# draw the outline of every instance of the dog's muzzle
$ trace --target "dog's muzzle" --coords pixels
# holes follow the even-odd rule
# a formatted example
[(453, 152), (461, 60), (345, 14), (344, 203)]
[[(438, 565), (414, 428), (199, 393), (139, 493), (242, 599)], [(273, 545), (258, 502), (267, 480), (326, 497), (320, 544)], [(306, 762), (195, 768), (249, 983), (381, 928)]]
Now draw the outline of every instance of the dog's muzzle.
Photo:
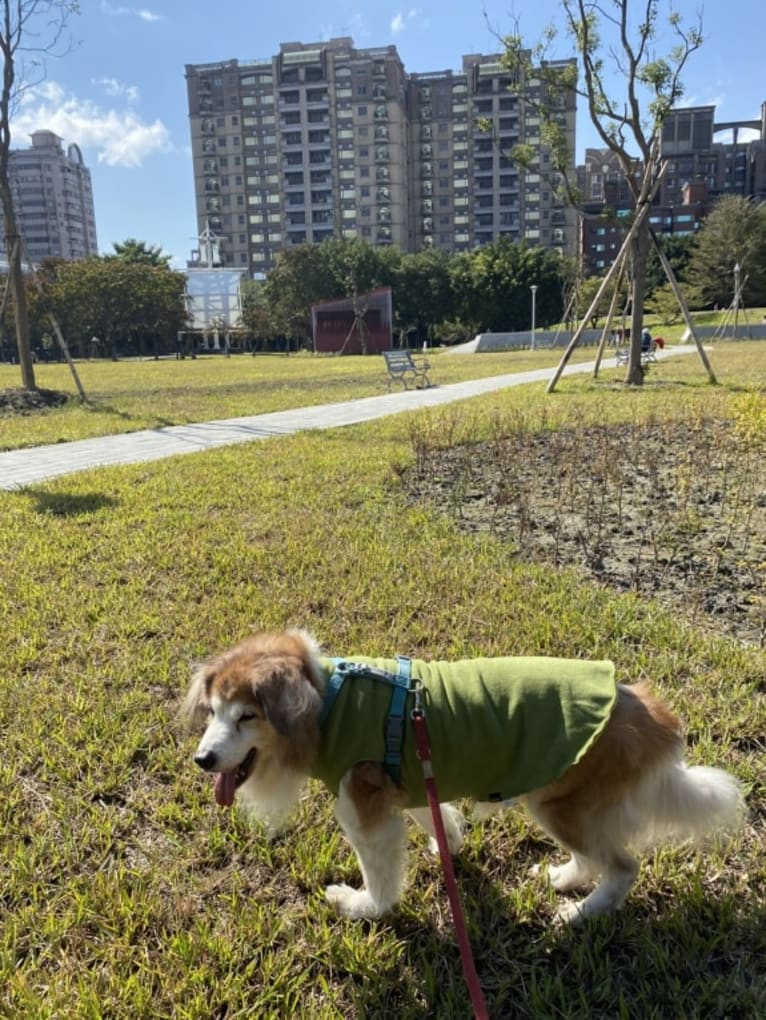
[(194, 762), (205, 771), (214, 771), (218, 760), (215, 752), (209, 750), (202, 753), (194, 754)]

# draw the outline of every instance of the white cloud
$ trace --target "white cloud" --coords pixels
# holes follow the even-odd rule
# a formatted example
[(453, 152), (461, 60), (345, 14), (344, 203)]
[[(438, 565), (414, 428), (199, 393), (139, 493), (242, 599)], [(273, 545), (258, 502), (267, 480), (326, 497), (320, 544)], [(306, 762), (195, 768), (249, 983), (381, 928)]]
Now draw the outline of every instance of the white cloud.
[(124, 16), (135, 17), (146, 22), (156, 22), (166, 20), (163, 15), (153, 12), (145, 8), (137, 8), (122, 6), (116, 6), (110, 3), (106, 0), (102, 0), (101, 5), (101, 9), (103, 13), (109, 16)]
[(400, 11), (395, 14), (390, 23), (390, 28), (392, 35), (396, 36), (401, 34), (408, 29), (427, 30), (430, 26), (430, 21), (420, 8), (414, 7), (404, 12)]
[(19, 138), (38, 130), (52, 130), (68, 143), (74, 142), (83, 148), (96, 150), (98, 162), (109, 166), (140, 167), (148, 156), (172, 150), (168, 128), (158, 119), (150, 123), (143, 120), (132, 110), (107, 109), (90, 100), (66, 94), (59, 84), (49, 81), (26, 93), (12, 124), (14, 144), (20, 144)]
[(99, 79), (91, 79), (91, 83), (95, 85), (101, 86), (107, 95), (113, 97), (125, 97), (129, 103), (137, 102), (140, 97), (140, 93), (137, 86), (129, 86), (124, 84), (113, 78), (101, 78)]

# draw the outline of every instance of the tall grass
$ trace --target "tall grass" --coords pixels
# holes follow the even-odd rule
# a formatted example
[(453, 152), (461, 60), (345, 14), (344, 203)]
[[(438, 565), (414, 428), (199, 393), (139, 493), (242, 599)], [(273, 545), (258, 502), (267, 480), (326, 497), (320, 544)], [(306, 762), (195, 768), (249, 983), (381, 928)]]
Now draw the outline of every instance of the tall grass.
[[(323, 884), (359, 880), (356, 862), (332, 821), (328, 795), (312, 784), (290, 832), (270, 843), (235, 813), (221, 813), (190, 759), (195, 741), (177, 727), (176, 709), (194, 662), (258, 627), (306, 626), (334, 652), (439, 656), (530, 653), (614, 657), (620, 680), (648, 676), (688, 722), (689, 759), (731, 768), (746, 785), (751, 815), (743, 837), (699, 855), (682, 848), (650, 856), (625, 910), (575, 932), (552, 927), (554, 897), (528, 870), (556, 851), (518, 811), (472, 826), (457, 868), (478, 966), (493, 1017), (761, 1017), (766, 1011), (766, 886), (764, 760), (766, 655), (753, 648), (709, 636), (641, 600), (594, 585), (572, 571), (521, 563), (500, 538), (464, 534), (446, 514), (406, 503), (399, 480), (414, 462), (411, 415), (362, 426), (212, 451), (143, 466), (91, 471), (0, 496), (0, 606), (4, 635), (0, 688), (0, 911), (0, 1017), (225, 1020), (244, 1017), (371, 1018), (467, 1017), (469, 1009), (439, 870), (417, 833), (406, 900), (391, 916), (369, 924), (341, 920), (323, 903)], [(574, 423), (598, 408), (603, 421), (691, 420), (700, 406), (730, 417), (732, 402), (766, 383), (765, 365), (736, 344), (715, 364), (723, 384), (711, 389), (689, 363), (656, 367), (641, 393), (623, 393), (608, 381), (569, 380), (552, 399), (530, 386), (480, 401), (485, 420), (546, 406), (548, 428)], [(314, 401), (332, 400), (329, 388), (317, 384)]]

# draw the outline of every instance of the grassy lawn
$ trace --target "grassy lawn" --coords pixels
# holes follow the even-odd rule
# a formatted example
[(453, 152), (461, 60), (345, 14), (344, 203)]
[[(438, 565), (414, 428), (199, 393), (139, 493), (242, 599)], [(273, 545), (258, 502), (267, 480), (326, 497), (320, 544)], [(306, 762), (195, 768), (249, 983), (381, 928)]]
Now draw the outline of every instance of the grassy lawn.
[[(383, 394), (387, 392), (387, 376), (382, 358), (373, 356), (334, 358), (304, 354), (287, 357), (277, 355), (207, 356), (179, 361), (175, 359), (79, 362), (75, 365), (90, 403), (84, 404), (77, 399), (77, 389), (68, 366), (41, 364), (34, 367), (38, 387), (71, 393), (72, 399), (61, 407), (32, 417), (0, 418), (0, 449), (10, 449), (179, 424), (239, 417)], [(555, 365), (562, 352), (515, 352), (477, 357), (438, 351), (430, 354), (432, 382), (438, 385)], [(19, 366), (0, 365), (0, 390), (20, 385)], [(586, 360), (593, 356), (592, 348), (576, 352), (575, 360)]]
[[(471, 1015), (439, 869), (415, 832), (408, 895), (392, 916), (371, 924), (339, 920), (323, 902), (327, 882), (359, 882), (356, 862), (331, 818), (331, 800), (311, 786), (291, 829), (270, 844), (239, 815), (215, 809), (210, 785), (191, 762), (195, 740), (177, 727), (176, 711), (194, 662), (259, 627), (305, 626), (332, 652), (450, 657), (481, 654), (549, 654), (614, 658), (620, 680), (649, 677), (686, 721), (690, 760), (729, 768), (744, 782), (751, 811), (747, 829), (732, 844), (698, 853), (682, 848), (650, 854), (624, 911), (574, 932), (551, 926), (555, 897), (528, 870), (556, 850), (517, 810), (474, 825), (456, 865), (478, 967), (492, 1017), (754, 1018), (766, 1015), (765, 650), (706, 632), (652, 602), (600, 586), (573, 570), (521, 562), (498, 535), (464, 533), (450, 514), (406, 500), (402, 483), (423, 447), (490, 436), (500, 420), (536, 414), (543, 429), (589, 421), (655, 424), (731, 414), (732, 403), (754, 392), (754, 424), (766, 390), (766, 344), (716, 346), (712, 360), (721, 385), (710, 387), (694, 355), (653, 366), (643, 390), (624, 392), (611, 368), (597, 384), (585, 377), (566, 379), (551, 398), (539, 384), (440, 409), (322, 433), (309, 433), (126, 468), (91, 471), (0, 496), (0, 603), (5, 635), (0, 690), (0, 911), (0, 1017), (87, 1020), (233, 1020), (237, 1018), (464, 1018)], [(385, 391), (379, 360), (293, 358), (81, 365), (85, 386), (103, 401), (95, 411), (75, 408), (0, 423), (4, 445), (51, 441), (169, 422), (225, 417)], [(440, 383), (523, 368), (536, 353), (471, 358), (435, 356), (433, 376)], [(40, 386), (66, 386), (66, 368), (39, 366)], [(12, 369), (1, 367), (0, 386), (17, 385)]]
[[(89, 401), (80, 403), (72, 374), (65, 364), (41, 364), (34, 366), (37, 386), (70, 394), (72, 398), (63, 406), (30, 416), (3, 417), (0, 406), (0, 451), (159, 427), (246, 416), (387, 393), (387, 375), (381, 358), (373, 356), (336, 358), (303, 354), (288, 357), (277, 355), (204, 356), (179, 362), (174, 359), (77, 362), (76, 367)], [(563, 353), (560, 349), (483, 354), (479, 356), (455, 354), (446, 349), (429, 352), (431, 381), (437, 385), (549, 367), (552, 373)], [(0, 369), (0, 391), (21, 385), (19, 366), (1, 364)], [(570, 363), (592, 360), (595, 354), (594, 346), (576, 349)], [(664, 333), (672, 343), (681, 333), (680, 327)], [(608, 355), (604, 365), (612, 366), (615, 360)]]

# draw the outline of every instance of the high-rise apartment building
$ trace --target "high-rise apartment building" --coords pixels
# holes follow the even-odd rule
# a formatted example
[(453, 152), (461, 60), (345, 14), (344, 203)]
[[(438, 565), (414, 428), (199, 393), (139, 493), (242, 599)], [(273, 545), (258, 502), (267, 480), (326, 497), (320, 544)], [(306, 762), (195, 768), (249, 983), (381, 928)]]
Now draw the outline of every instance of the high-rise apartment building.
[[(535, 103), (542, 83), (533, 77), (512, 93), (510, 76), (495, 57), (465, 56), (462, 71), (407, 75), (394, 46), (357, 49), (348, 37), (313, 44), (283, 43), (278, 54), (267, 61), (241, 63), (236, 60), (186, 67), (199, 234), (208, 226), (220, 236), (222, 263), (256, 274), (270, 269), (277, 253), (290, 245), (332, 237), (359, 237), (375, 245), (394, 244), (408, 252), (431, 246), (452, 250), (464, 250), (503, 236), (574, 252), (575, 218), (556, 197)], [(575, 96), (564, 92), (554, 100), (574, 152)], [(509, 157), (510, 148), (520, 141), (536, 149), (535, 166), (522, 173)]]
[[(765, 102), (761, 107), (759, 119), (735, 121), (716, 121), (714, 106), (680, 107), (670, 111), (662, 128), (662, 156), (669, 165), (648, 218), (656, 234), (692, 234), (701, 228), (707, 215), (717, 200), (726, 195), (736, 195), (758, 201), (766, 201), (766, 106)], [(580, 234), (579, 253), (587, 272), (601, 274), (611, 265), (622, 245), (635, 202), (617, 157), (609, 149), (586, 149), (584, 164), (578, 167), (578, 184), (584, 200)], [(637, 159), (634, 172), (639, 180), (643, 172), (642, 164)]]
[(766, 198), (766, 103), (763, 103), (758, 119), (735, 121), (716, 121), (715, 106), (677, 108), (670, 112), (663, 126), (662, 139), (662, 155), (668, 160), (669, 168), (660, 193), (660, 204), (669, 205), (679, 202), (684, 185), (691, 181), (704, 181), (712, 198), (733, 194), (762, 201)]
[[(13, 205), (23, 245), (23, 258), (33, 263), (50, 256), (73, 261), (97, 253), (96, 223), (90, 172), (84, 164), (80, 148), (73, 143), (64, 151), (61, 138), (51, 131), (42, 130), (32, 133), (32, 147), (10, 151), (9, 158), (9, 173)], [(5, 243), (5, 232), (3, 228), (0, 232), (0, 247)]]

